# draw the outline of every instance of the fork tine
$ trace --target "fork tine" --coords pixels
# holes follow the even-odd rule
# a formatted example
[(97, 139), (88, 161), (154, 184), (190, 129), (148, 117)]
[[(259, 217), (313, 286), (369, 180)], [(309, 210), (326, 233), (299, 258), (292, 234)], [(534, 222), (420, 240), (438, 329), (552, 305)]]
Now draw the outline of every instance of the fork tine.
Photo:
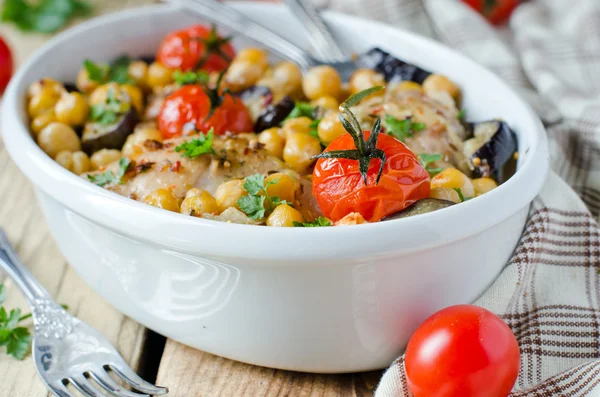
[(69, 383), (73, 385), (83, 396), (88, 397), (105, 397), (82, 375), (82, 376), (73, 377), (69, 378)]
[(136, 389), (142, 392), (152, 395), (160, 395), (167, 394), (168, 390), (167, 388), (154, 385), (144, 380), (135, 373), (129, 366), (125, 365), (121, 365), (120, 368), (115, 365), (109, 365), (110, 369), (116, 373), (120, 377), (129, 384)]
[(101, 386), (107, 391), (114, 395), (118, 397), (151, 397), (147, 394), (142, 394), (130, 391), (125, 389), (121, 386), (116, 383), (108, 374), (104, 369), (100, 368), (100, 369), (88, 372), (91, 377)]
[(61, 381), (59, 381), (52, 384), (48, 383), (47, 385), (56, 396), (61, 397), (77, 397), (71, 393)]

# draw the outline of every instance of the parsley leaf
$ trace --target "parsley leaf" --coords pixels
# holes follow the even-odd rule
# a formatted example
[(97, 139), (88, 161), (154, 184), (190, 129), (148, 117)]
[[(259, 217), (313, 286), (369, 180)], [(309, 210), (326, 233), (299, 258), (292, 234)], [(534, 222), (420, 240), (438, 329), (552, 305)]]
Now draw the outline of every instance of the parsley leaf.
[(106, 100), (104, 104), (99, 104), (91, 106), (90, 113), (91, 120), (98, 123), (107, 125), (115, 123), (121, 115), (126, 114), (131, 108), (131, 104), (127, 102), (124, 102), (116, 98), (114, 90), (111, 87), (108, 91)]
[(191, 84), (197, 84), (206, 85), (209, 81), (209, 76), (207, 72), (203, 71), (193, 72), (191, 71), (187, 72), (183, 72), (180, 70), (176, 70), (172, 76), (176, 84), (181, 86)]
[(285, 120), (294, 118), (303, 117), (307, 117), (314, 120), (315, 111), (315, 107), (306, 102), (301, 102), (299, 101), (295, 103), (295, 106), (285, 119)]
[(462, 121), (465, 117), (466, 115), (466, 109), (461, 109), (457, 115), (457, 119)]
[(473, 198), (471, 197), (465, 197), (462, 192), (460, 188), (453, 188), (458, 194), (460, 201), (463, 202), (467, 201)]
[(432, 163), (440, 160), (444, 157), (440, 154), (434, 154), (422, 153), (418, 155), (420, 164), (422, 165), (429, 174), (431, 178), (432, 177), (440, 173), (444, 169), (440, 168), (434, 168), (429, 165)]
[(83, 65), (88, 74), (89, 79), (96, 82), (103, 83), (107, 81), (110, 71), (110, 69), (108, 65), (101, 64), (97, 64), (87, 58), (83, 63)]
[(114, 59), (110, 65), (102, 64), (98, 64), (89, 59), (85, 59), (83, 65), (88, 74), (89, 79), (98, 83), (103, 84), (109, 82), (115, 82), (119, 84), (130, 84), (134, 82), (129, 75), (129, 66), (131, 62), (131, 57), (124, 55)]
[(246, 178), (243, 186), (246, 191), (251, 195), (257, 195), (265, 189), (264, 182), (264, 175), (260, 174), (255, 174)]
[(264, 204), (265, 196), (255, 195), (248, 195), (240, 198), (237, 203), (242, 211), (252, 219), (258, 220), (264, 218), (266, 210)]
[(267, 189), (270, 186), (278, 183), (279, 179), (277, 178), (265, 184), (265, 179), (263, 174), (256, 174), (246, 177), (243, 187), (249, 195), (241, 197), (237, 202), (243, 212), (251, 218), (257, 220), (264, 218), (267, 211), (272, 212), (276, 206), (283, 204), (292, 205), (285, 200), (282, 200), (277, 196), (272, 197), (268, 194)]
[(122, 178), (125, 174), (130, 166), (131, 162), (128, 158), (121, 158), (119, 161), (119, 167), (116, 176), (112, 171), (108, 170), (101, 174), (93, 175), (87, 175), (88, 179), (93, 183), (99, 186), (103, 186), (107, 184), (123, 184)]
[(181, 156), (186, 157), (193, 159), (203, 154), (216, 154), (212, 146), (213, 144), (214, 130), (212, 127), (206, 135), (201, 134), (199, 138), (193, 139), (190, 141), (186, 141), (181, 144), (175, 148), (175, 152), (183, 152)]
[(318, 227), (333, 226), (333, 223), (328, 218), (321, 216), (315, 220), (311, 222), (298, 222), (294, 221), (293, 224), (296, 227)]
[(390, 115), (386, 115), (385, 119), (385, 123), (387, 127), (387, 134), (394, 136), (397, 139), (403, 142), (408, 137), (412, 136), (414, 132), (418, 132), (424, 130), (427, 126), (423, 123), (415, 123), (409, 118), (402, 120), (397, 119)]
[(318, 128), (319, 124), (321, 121), (321, 119), (314, 119), (309, 125), (309, 135), (314, 136), (312, 137), (318, 138)]
[(31, 343), (31, 337), (30, 333), (28, 329), (24, 327), (18, 327), (14, 328), (10, 334), (9, 339), (7, 343), (7, 354), (11, 355), (19, 360), (23, 360), (27, 352)]
[(91, 11), (91, 6), (85, 2), (80, 0), (41, 0), (34, 4), (30, 4), (24, 0), (4, 0), (0, 19), (4, 22), (12, 22), (21, 30), (27, 32), (52, 33), (60, 29), (72, 18), (89, 14)]

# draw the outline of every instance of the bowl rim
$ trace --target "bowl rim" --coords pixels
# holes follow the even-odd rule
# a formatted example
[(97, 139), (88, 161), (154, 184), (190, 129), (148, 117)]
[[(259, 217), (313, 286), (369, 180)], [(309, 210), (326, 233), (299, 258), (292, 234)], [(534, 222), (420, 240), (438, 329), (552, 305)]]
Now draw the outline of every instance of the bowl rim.
[[(235, 224), (190, 217), (155, 208), (94, 185), (66, 170), (44, 153), (30, 135), (29, 126), (24, 124), (19, 116), (23, 114), (22, 95), (24, 88), (26, 71), (41, 60), (45, 54), (86, 30), (108, 24), (178, 10), (172, 6), (160, 4), (125, 10), (95, 18), (66, 30), (50, 40), (33, 54), (19, 69), (10, 82), (2, 102), (0, 125), (6, 148), (13, 160), (34, 186), (82, 217), (120, 234), (167, 248), (209, 256), (251, 259), (285, 260), (293, 257), (303, 260), (350, 260), (357, 257), (405, 254), (421, 251), (446, 244), (481, 232), (507, 219), (529, 205), (541, 189), (547, 177), (549, 166), (547, 138), (542, 123), (530, 106), (492, 72), (463, 55), (433, 40), (374, 21), (329, 11), (324, 14), (326, 19), (334, 18), (350, 25), (369, 23), (404, 40), (446, 55), (480, 70), (483, 79), (492, 80), (506, 87), (515, 106), (525, 109), (530, 127), (526, 132), (531, 138), (530, 153), (513, 176), (497, 188), (483, 196), (439, 211), (408, 218), (349, 227), (319, 228), (274, 228)], [(241, 11), (259, 12), (264, 8), (284, 8), (279, 4), (249, 4), (233, 2)], [(425, 239), (423, 233), (432, 235), (438, 239)], [(461, 225), (461, 227), (443, 227), (446, 225)], [(198, 239), (197, 233), (202, 231), (202, 238)], [(465, 223), (465, 218), (470, 216), (471, 221)]]

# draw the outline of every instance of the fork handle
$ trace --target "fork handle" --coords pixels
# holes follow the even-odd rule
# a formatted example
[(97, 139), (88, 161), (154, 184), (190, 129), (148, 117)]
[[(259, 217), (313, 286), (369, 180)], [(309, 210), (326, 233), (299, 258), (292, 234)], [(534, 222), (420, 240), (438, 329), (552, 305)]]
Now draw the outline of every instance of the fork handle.
[(37, 300), (42, 299), (50, 299), (50, 295), (34, 277), (25, 266), (18, 258), (16, 253), (10, 244), (4, 231), (0, 227), (0, 268), (6, 271), (11, 278), (19, 287), (31, 306), (35, 306)]

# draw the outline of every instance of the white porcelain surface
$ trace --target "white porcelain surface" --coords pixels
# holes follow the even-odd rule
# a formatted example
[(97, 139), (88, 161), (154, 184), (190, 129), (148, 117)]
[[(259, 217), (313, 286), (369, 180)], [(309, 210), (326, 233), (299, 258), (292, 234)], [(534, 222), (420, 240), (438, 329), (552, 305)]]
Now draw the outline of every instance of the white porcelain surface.
[[(351, 372), (385, 367), (400, 353), (417, 324), (435, 311), (451, 304), (471, 302), (494, 280), (513, 250), (524, 225), (529, 205), (546, 178), (549, 163), (544, 129), (532, 110), (495, 76), (473, 62), (434, 42), (376, 23), (337, 14), (326, 15), (337, 34), (343, 35), (356, 52), (378, 45), (429, 70), (447, 74), (463, 88), (469, 116), (477, 121), (502, 116), (517, 132), (520, 144), (519, 171), (507, 182), (487, 195), (434, 213), (396, 221), (342, 228), (297, 228), (283, 229), (227, 224), (188, 217), (159, 210), (111, 193), (71, 174), (45, 155), (29, 136), (23, 98), (29, 83), (44, 76), (72, 82), (84, 58), (107, 60), (120, 54), (145, 55), (153, 53), (165, 32), (199, 21), (194, 17), (165, 6), (153, 6), (98, 18), (61, 34), (34, 55), (17, 73), (5, 94), (0, 123), (7, 151), (34, 185), (53, 234), (66, 258), (87, 282), (118, 309), (152, 329), (171, 338), (218, 355), (265, 366), (313, 372)], [(237, 4), (239, 8), (259, 21), (268, 23), (302, 45), (306, 43), (298, 23), (281, 6)]]

